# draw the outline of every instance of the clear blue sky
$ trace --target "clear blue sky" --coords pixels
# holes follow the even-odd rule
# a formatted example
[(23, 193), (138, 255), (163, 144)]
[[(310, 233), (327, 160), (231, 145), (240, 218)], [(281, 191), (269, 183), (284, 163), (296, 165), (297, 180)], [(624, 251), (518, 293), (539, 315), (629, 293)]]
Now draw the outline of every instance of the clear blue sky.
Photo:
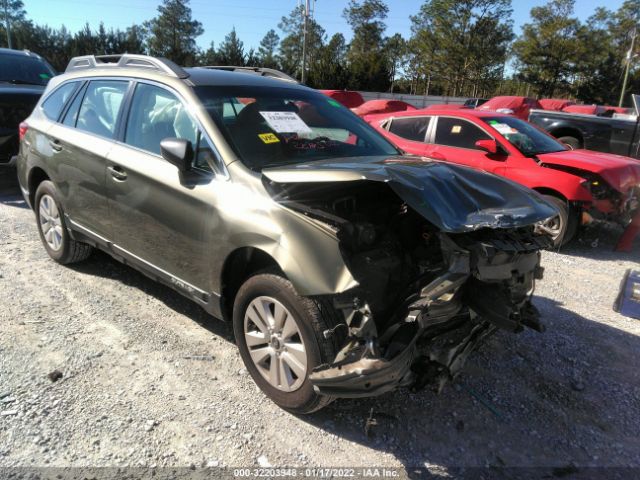
[[(205, 33), (197, 39), (198, 46), (207, 47), (213, 40), (217, 46), (234, 26), (247, 51), (251, 47), (257, 47), (261, 39), (270, 28), (276, 29), (281, 17), (289, 13), (299, 0), (191, 0), (192, 15), (203, 24)], [(57, 27), (63, 24), (74, 33), (87, 22), (96, 30), (101, 20), (105, 26), (124, 29), (134, 23), (140, 23), (155, 16), (161, 0), (23, 0), (28, 16), (37, 23)], [(351, 33), (341, 14), (349, 0), (316, 0), (315, 18), (330, 36), (334, 33), (342, 32), (348, 40)], [(388, 0), (389, 14), (387, 21), (387, 36), (399, 32), (408, 39), (410, 33), (410, 15), (415, 14), (422, 2), (418, 0)], [(545, 0), (513, 0), (513, 17), (517, 34), (521, 25), (529, 21), (529, 12), (532, 7), (545, 4)], [(576, 16), (585, 20), (599, 5), (615, 10), (622, 4), (621, 0), (576, 0)]]

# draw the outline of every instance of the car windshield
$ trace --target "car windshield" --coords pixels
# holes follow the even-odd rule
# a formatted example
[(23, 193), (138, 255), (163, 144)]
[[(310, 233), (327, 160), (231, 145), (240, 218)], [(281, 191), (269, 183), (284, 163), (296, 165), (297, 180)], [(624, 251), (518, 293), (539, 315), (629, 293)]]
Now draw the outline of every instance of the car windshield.
[(542, 154), (551, 153), (567, 150), (564, 145), (527, 122), (513, 117), (505, 117), (486, 118), (482, 119), (500, 133), (505, 139), (526, 156), (533, 156)]
[(317, 92), (300, 89), (286, 88), (236, 86), (232, 87), (206, 86), (196, 86), (195, 91), (203, 105), (243, 163), (253, 170), (259, 171), (267, 167), (295, 164), (310, 161), (342, 157), (396, 155), (399, 151), (372, 128), (336, 101)]
[(19, 84), (29, 84), (45, 86), (51, 77), (55, 76), (55, 71), (44, 61), (38, 58), (13, 54), (0, 54), (0, 82)]

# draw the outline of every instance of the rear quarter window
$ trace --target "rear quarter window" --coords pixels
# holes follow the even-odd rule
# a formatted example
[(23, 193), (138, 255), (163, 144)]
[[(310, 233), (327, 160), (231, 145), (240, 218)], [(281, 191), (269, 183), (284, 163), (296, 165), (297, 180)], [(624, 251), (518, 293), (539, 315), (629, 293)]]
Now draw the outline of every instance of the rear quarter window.
[(79, 82), (69, 82), (62, 85), (49, 94), (42, 104), (42, 109), (45, 116), (51, 120), (57, 121), (65, 105), (76, 89)]
[(390, 132), (402, 138), (413, 141), (424, 142), (431, 118), (432, 117), (424, 117), (404, 118), (401, 117), (393, 119), (389, 128)]

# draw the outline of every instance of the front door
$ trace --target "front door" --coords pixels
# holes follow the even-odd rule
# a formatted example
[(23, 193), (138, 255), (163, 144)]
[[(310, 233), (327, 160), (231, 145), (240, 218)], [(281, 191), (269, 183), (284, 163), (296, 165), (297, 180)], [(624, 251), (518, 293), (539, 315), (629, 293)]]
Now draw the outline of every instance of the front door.
[(492, 155), (483, 150), (476, 147), (475, 143), (480, 140), (490, 140), (494, 138), (478, 126), (467, 120), (454, 117), (441, 116), (437, 118), (432, 142), (429, 146), (428, 154), (432, 158), (465, 165), (497, 174), (504, 174), (506, 155), (500, 154)]
[[(212, 253), (211, 239), (219, 225), (215, 196), (217, 191), (216, 185), (225, 180), (217, 179), (211, 166), (214, 154), (213, 148), (186, 110), (185, 106), (174, 93), (162, 87), (145, 83), (138, 83), (133, 94), (122, 142), (117, 144), (108, 155), (107, 180), (108, 200), (117, 253), (141, 262), (182, 289), (194, 294), (210, 292), (211, 282), (209, 264)], [(160, 141), (169, 137), (190, 139), (196, 154), (191, 172), (182, 173), (173, 165), (163, 159), (160, 154)]]

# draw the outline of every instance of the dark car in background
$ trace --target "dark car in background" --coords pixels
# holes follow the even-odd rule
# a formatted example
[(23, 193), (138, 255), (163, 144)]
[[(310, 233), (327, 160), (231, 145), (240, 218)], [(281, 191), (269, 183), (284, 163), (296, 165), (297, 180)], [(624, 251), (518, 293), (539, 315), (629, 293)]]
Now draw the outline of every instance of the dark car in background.
[(488, 101), (490, 99), (480, 98), (468, 98), (464, 103), (464, 108), (476, 108), (482, 105)]
[(640, 99), (640, 95), (632, 95), (634, 108), (631, 114), (623, 114), (614, 112), (611, 108), (598, 107), (594, 106), (592, 114), (573, 112), (565, 110), (561, 112), (535, 109), (530, 112), (529, 121), (546, 131), (574, 149), (585, 149), (640, 158), (639, 145), (638, 110)]
[(0, 165), (10, 164), (17, 154), (19, 145), (19, 124), (28, 117), (42, 94), (50, 78), (55, 75), (55, 70), (40, 56), (32, 52), (0, 48)]

